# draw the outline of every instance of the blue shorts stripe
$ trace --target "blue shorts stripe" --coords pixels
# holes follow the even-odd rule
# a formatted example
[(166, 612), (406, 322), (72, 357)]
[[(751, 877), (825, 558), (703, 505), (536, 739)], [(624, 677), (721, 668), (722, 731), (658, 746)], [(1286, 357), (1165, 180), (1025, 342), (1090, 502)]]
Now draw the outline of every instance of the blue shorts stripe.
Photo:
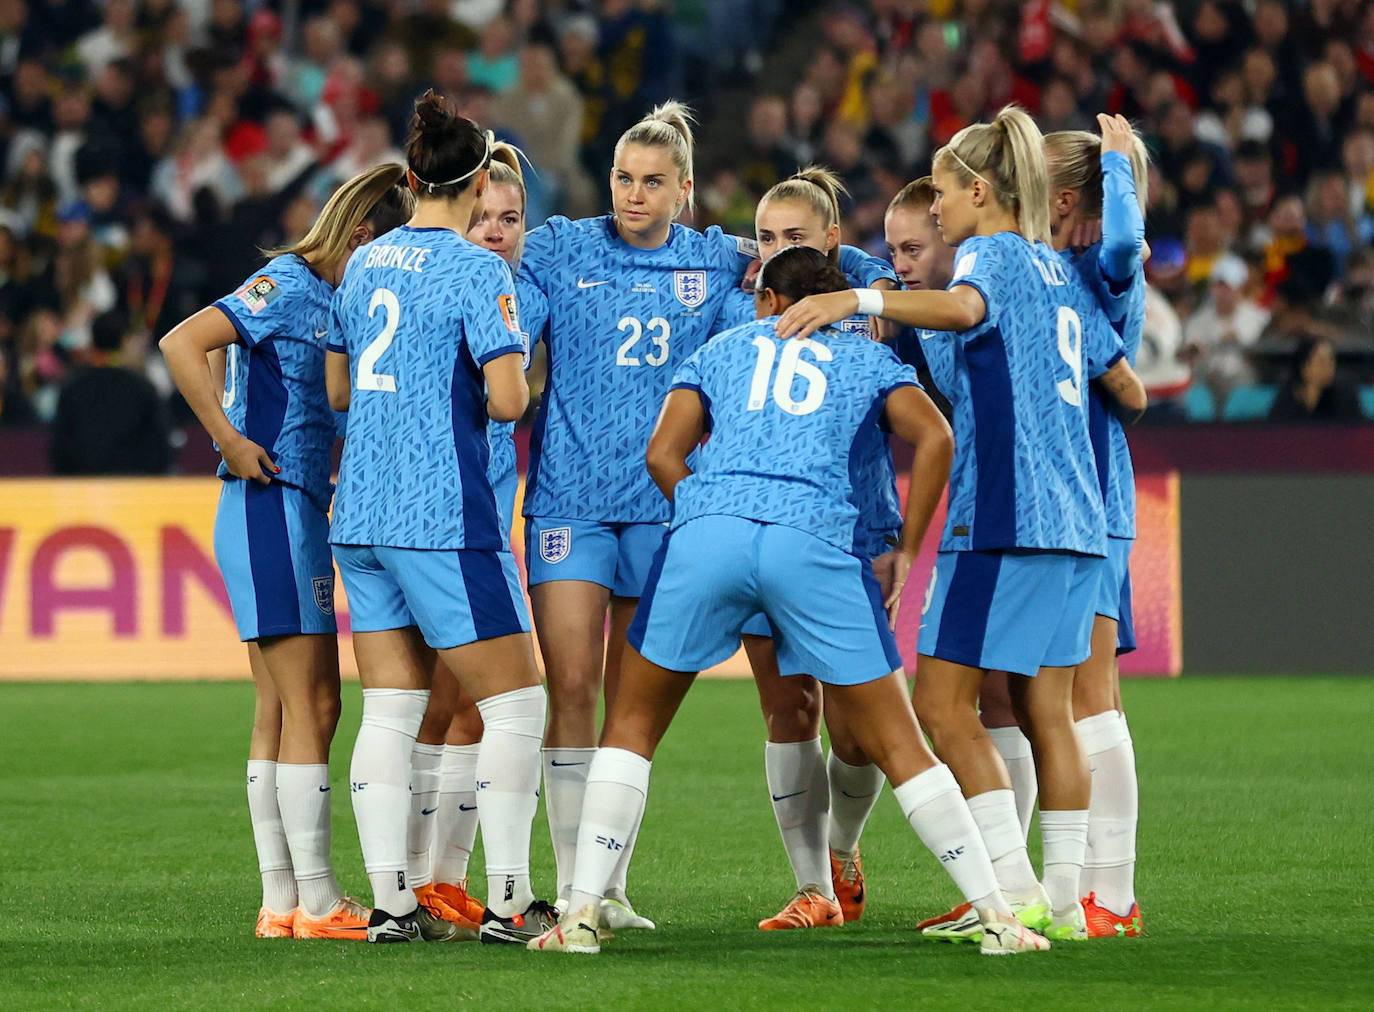
[(656, 589), (660, 580), (671, 536), (664, 536), (662, 542), (653, 555), (643, 590), (627, 633), (627, 641), (636, 651), (641, 652)]
[(505, 547), (495, 496), (488, 474), (490, 458), (489, 421), (484, 403), (484, 380), (480, 370), (473, 361), (469, 349), (465, 346), (460, 351), (452, 376), (452, 438), (460, 476), (462, 500), (462, 519), (466, 545), (480, 549)]
[(466, 550), (457, 552), (464, 582), (476, 638), (482, 640), (508, 635), (521, 631), (521, 624), (510, 595), (505, 573), (499, 555), (491, 552)]
[[(254, 482), (244, 482), (247, 537), (247, 548), (253, 579), (260, 635), (264, 636), (301, 630), (301, 614), (292, 550), (281, 485), (273, 483), (263, 487)], [(273, 625), (265, 627), (262, 618), (272, 616)]]
[(943, 658), (953, 660), (962, 657), (975, 659), (955, 661), (977, 666), (977, 659), (983, 654), (991, 606), (1001, 568), (1002, 554), (997, 552), (958, 552), (939, 627), (938, 641)]
[(891, 666), (891, 670), (903, 669), (903, 660), (889, 626), (887, 613), (883, 601), (882, 591), (871, 565), (865, 562), (861, 567), (861, 579), (873, 610), (875, 628)]
[(969, 370), (968, 379), (975, 426), (976, 475), (974, 548), (1016, 544), (1016, 527), (1015, 433), (1014, 396), (1006, 347), (1000, 329), (994, 327), (964, 347)]

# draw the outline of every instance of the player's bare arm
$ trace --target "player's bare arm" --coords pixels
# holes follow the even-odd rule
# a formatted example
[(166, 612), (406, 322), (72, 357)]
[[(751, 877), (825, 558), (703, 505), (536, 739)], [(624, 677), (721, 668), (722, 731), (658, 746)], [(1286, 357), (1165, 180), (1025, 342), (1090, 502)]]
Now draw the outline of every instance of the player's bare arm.
[(1134, 424), (1143, 415), (1148, 403), (1148, 397), (1143, 383), (1127, 361), (1123, 358), (1099, 378), (1098, 382), (1111, 394), (1113, 410), (1126, 424)]
[(331, 408), (335, 411), (348, 411), (351, 401), (351, 380), (349, 368), (349, 358), (348, 354), (330, 350), (326, 352), (325, 367), (327, 395)]
[(671, 390), (665, 400), (646, 452), (646, 464), (651, 476), (665, 497), (671, 502), (677, 484), (692, 473), (686, 462), (687, 458), (700, 442), (705, 433), (705, 413), (699, 392), (687, 389)]
[[(909, 326), (932, 330), (956, 332), (967, 330), (981, 322), (986, 315), (986, 304), (978, 291), (967, 285), (957, 285), (946, 291), (912, 290), (882, 292), (875, 296), (882, 302), (869, 314)], [(859, 292), (852, 290), (806, 297), (787, 309), (777, 322), (776, 329), (780, 337), (806, 337), (818, 329), (861, 312), (869, 312)]]

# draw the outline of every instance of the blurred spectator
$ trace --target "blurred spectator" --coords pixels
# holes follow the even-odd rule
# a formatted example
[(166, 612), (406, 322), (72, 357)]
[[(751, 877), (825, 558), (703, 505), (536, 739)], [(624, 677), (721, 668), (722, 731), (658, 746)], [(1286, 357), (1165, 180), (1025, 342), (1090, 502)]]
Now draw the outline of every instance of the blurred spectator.
[(467, 66), (468, 78), (472, 83), (482, 85), (499, 94), (514, 87), (520, 74), (520, 67), (516, 53), (516, 41), (512, 23), (507, 17), (499, 15), (490, 19), (482, 29), (478, 47), (467, 55)]
[(92, 351), (87, 364), (75, 369), (62, 383), (50, 435), (50, 458), (53, 471), (60, 475), (163, 474), (173, 462), (168, 425), (161, 396), (147, 379), (123, 363), (137, 340), (126, 333), (124, 313), (116, 309), (97, 316), (92, 327)]
[(279, 191), (317, 161), (314, 151), (303, 139), (299, 123), (294, 113), (285, 109), (280, 109), (268, 115), (265, 123), (266, 141), (266, 156), (270, 168), (267, 174), (266, 183), (269, 192)]
[(1314, 248), (1327, 250), (1331, 254), (1335, 275), (1342, 274), (1346, 257), (1356, 248), (1367, 246), (1374, 238), (1374, 217), (1362, 209), (1352, 213), (1349, 206), (1349, 188), (1345, 175), (1335, 170), (1322, 170), (1313, 175), (1308, 186), (1306, 206), (1308, 240)]
[(77, 202), (61, 208), (55, 251), (45, 270), (34, 279), (35, 301), (51, 308), (59, 314), (62, 344), (69, 352), (81, 351), (90, 345), (90, 325), (94, 317), (116, 307), (117, 291), (105, 264), (105, 253), (92, 231), (92, 211), (84, 202)]
[(137, 11), (133, 0), (104, 0), (101, 26), (82, 36), (76, 46), (77, 55), (83, 65), (88, 79), (95, 79), (111, 61), (130, 58), (135, 54), (138, 43), (136, 28)]
[(1194, 380), (1206, 384), (1211, 390), (1217, 404), (1224, 404), (1231, 390), (1237, 386), (1255, 382), (1256, 373), (1247, 352), (1257, 341), (1269, 320), (1269, 313), (1247, 296), (1249, 269), (1239, 257), (1227, 254), (1216, 261), (1211, 272), (1210, 299), (1189, 318), (1184, 328), (1184, 357), (1192, 364)]
[(1268, 220), (1269, 239), (1264, 248), (1264, 275), (1267, 298), (1271, 298), (1278, 293), (1280, 286), (1286, 286), (1289, 302), (1311, 303), (1319, 299), (1334, 276), (1334, 260), (1330, 253), (1311, 244), (1308, 237), (1306, 216), (1302, 199), (1294, 194), (1280, 198), (1274, 205)]
[(1301, 76), (1304, 102), (1288, 128), (1295, 160), (1295, 175), (1304, 180), (1313, 170), (1339, 167), (1341, 136), (1353, 111), (1343, 107), (1339, 78), (1333, 66), (1324, 62), (1316, 62), (1307, 67)]
[(176, 152), (160, 162), (154, 171), (151, 189), (152, 197), (167, 207), (178, 221), (189, 224), (195, 219), (195, 196), (198, 191), (206, 190), (221, 208), (231, 205), (241, 195), (242, 187), (234, 168), (225, 154), (220, 134), (220, 125), (208, 116), (186, 125)]
[(1156, 287), (1150, 286), (1146, 290), (1144, 326), (1135, 368), (1147, 390), (1150, 403), (1143, 421), (1171, 423), (1187, 421), (1187, 414), (1183, 404), (1183, 397), (1191, 383), (1190, 367), (1179, 357), (1183, 346), (1183, 332), (1181, 323), (1170, 303)]
[(766, 94), (755, 97), (749, 109), (747, 125), (748, 137), (747, 146), (731, 160), (735, 172), (746, 186), (758, 197), (778, 182), (792, 174), (799, 167), (795, 151), (787, 144), (788, 114), (786, 103), (779, 95)]
[(1325, 339), (1308, 337), (1301, 340), (1291, 356), (1288, 373), (1280, 388), (1269, 415), (1269, 421), (1290, 423), (1297, 422), (1320, 422), (1353, 423), (1362, 420), (1357, 394), (1348, 385), (1337, 380), (1334, 353), (1331, 343)]
[(16, 367), (18, 385), (40, 421), (49, 422), (55, 414), (58, 389), (71, 361), (71, 355), (62, 345), (62, 319), (55, 309), (40, 305), (30, 312), (16, 334), (14, 363)]
[[(179, 252), (174, 239), (175, 223), (166, 210), (156, 205), (148, 205), (137, 217), (132, 230), (129, 253), (118, 275), (119, 287), (123, 294), (128, 329), (131, 333), (143, 336), (151, 347), (176, 323), (192, 314), (209, 301), (204, 294), (204, 267), (194, 259)], [(238, 270), (238, 262), (227, 269)], [(221, 285), (216, 291), (228, 289)]]

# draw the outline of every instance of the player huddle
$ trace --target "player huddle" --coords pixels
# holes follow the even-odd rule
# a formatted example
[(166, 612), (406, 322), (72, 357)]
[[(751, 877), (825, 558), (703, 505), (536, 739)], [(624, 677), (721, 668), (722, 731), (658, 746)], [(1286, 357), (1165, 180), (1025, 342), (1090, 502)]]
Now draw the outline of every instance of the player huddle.
[[(858, 839), (885, 779), (921, 842), (938, 857), (963, 901), (920, 926), (931, 937), (975, 941), (988, 955), (1043, 950), (1051, 941), (1140, 933), (1134, 885), (1135, 767), (1116, 682), (1116, 652), (1131, 647), (1127, 560), (1134, 531), (1133, 479), (1121, 421), (1144, 410), (1144, 390), (1131, 369), (1143, 317), (1143, 151), (1124, 119), (1099, 117), (1103, 133), (1041, 134), (1019, 109), (960, 132), (891, 204), (885, 221), (893, 266), (840, 243), (839, 179), (812, 167), (777, 185), (759, 203), (756, 242), (674, 222), (693, 195), (689, 114), (674, 102), (656, 109), (621, 137), (610, 173), (613, 214), (577, 221), (556, 217), (526, 235), (519, 155), (429, 93), (416, 102), (405, 167), (378, 166), (340, 187), (302, 242), (280, 251), (240, 289), (185, 321), (161, 342), (172, 374), (225, 457), (214, 544), (258, 691), (247, 788), (263, 886), (259, 936), (518, 943), (540, 951), (597, 952), (614, 931), (654, 926), (633, 908), (625, 887), (656, 748), (697, 673), (746, 645), (768, 727), (765, 770), (797, 894), (760, 929), (836, 926), (861, 916), (866, 894)], [(336, 562), (347, 590), (364, 707), (349, 776), (372, 907), (343, 894), (330, 863), (328, 754), (340, 707), (332, 580)], [(549, 372), (533, 435), (524, 505), (528, 586), (548, 687), (536, 667), (524, 594), (509, 543), (517, 480), (512, 425), (527, 409), (529, 345), (544, 340)], [(947, 484), (948, 515), (923, 609), (915, 690), (909, 694), (893, 632), (901, 591)], [(557, 867), (555, 902), (539, 900), (529, 878), (530, 831), (542, 783)], [(485, 902), (468, 895), (467, 864), (479, 826), (488, 867)], [(915, 448), (906, 504), (898, 500), (889, 435)], [(1039, 876), (1027, 858), (1026, 831), (1038, 792), (1045, 852)], [(951, 405), (953, 429), (916, 380), (919, 365)], [(328, 480), (335, 433), (345, 436), (337, 490)], [(604, 690), (607, 718), (598, 738), (595, 712)]]

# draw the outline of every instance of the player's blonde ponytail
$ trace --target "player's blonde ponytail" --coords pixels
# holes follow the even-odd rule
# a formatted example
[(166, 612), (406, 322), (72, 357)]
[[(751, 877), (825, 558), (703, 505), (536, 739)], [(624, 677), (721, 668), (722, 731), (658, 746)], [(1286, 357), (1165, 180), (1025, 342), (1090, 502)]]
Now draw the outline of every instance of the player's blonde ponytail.
[[(691, 109), (678, 101), (670, 100), (653, 108), (650, 113), (623, 133), (616, 146), (616, 158), (624, 146), (631, 143), (645, 146), (667, 148), (680, 175), (680, 182), (692, 181), (694, 177), (693, 159), (694, 141), (692, 126), (696, 121)], [(694, 207), (694, 195), (690, 190), (685, 204), (690, 209)]]
[(987, 184), (997, 205), (1015, 214), (1020, 234), (1029, 240), (1050, 242), (1048, 176), (1041, 132), (1029, 115), (1016, 105), (1008, 105), (1002, 109), (992, 123), (971, 125), (959, 131), (935, 156), (935, 165), (942, 171), (951, 172), (966, 187), (976, 178)]
[(377, 166), (360, 173), (339, 186), (329, 198), (306, 235), (296, 243), (263, 252), (266, 256), (297, 255), (314, 267), (336, 263), (347, 253), (354, 230), (362, 224), (370, 224), (373, 234), (379, 236), (406, 222), (414, 212), (415, 199), (406, 183), (406, 168), (394, 163)]
[[(771, 201), (796, 201), (809, 205), (821, 220), (823, 232), (840, 224), (840, 194), (848, 195), (848, 190), (834, 172), (822, 166), (809, 165), (769, 189), (760, 200), (759, 207)], [(839, 264), (839, 242), (825, 253), (832, 264)]]
[[(1074, 190), (1079, 194), (1079, 206), (1085, 218), (1096, 218), (1102, 216), (1103, 180), (1101, 165), (1101, 136), (1090, 132), (1074, 130), (1053, 132), (1043, 138), (1051, 191)], [(1134, 138), (1128, 158), (1133, 176), (1137, 202), (1143, 216), (1147, 205), (1149, 154), (1138, 134)]]

